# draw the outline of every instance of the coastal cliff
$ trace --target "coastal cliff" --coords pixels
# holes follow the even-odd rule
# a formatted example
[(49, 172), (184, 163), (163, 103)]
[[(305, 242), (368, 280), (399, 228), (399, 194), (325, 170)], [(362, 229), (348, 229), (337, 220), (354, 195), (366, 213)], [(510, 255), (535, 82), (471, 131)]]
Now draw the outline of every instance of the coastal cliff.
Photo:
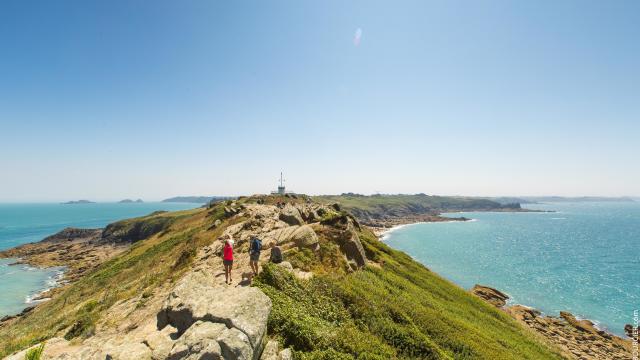
[[(83, 240), (77, 247), (109, 247), (118, 249), (98, 264), (75, 277), (54, 292), (51, 299), (19, 317), (0, 325), (0, 355), (22, 360), (30, 347), (43, 343), (46, 359), (188, 359), (211, 358), (240, 359), (321, 359), (466, 358), (490, 359), (503, 358), (557, 359), (567, 357), (559, 347), (540, 338), (510, 316), (435, 274), (406, 255), (385, 245), (344, 206), (301, 195), (251, 196), (187, 211), (157, 213), (112, 224), (101, 230), (70, 230), (35, 245), (41, 247)], [(223, 240), (230, 236), (236, 239), (233, 284), (225, 286), (221, 255)], [(251, 235), (258, 235), (263, 241), (260, 276), (252, 278), (249, 265), (248, 246)], [(269, 251), (276, 246), (282, 249), (285, 261), (279, 264), (269, 264)], [(66, 266), (73, 267), (74, 261), (88, 261), (70, 259)]]

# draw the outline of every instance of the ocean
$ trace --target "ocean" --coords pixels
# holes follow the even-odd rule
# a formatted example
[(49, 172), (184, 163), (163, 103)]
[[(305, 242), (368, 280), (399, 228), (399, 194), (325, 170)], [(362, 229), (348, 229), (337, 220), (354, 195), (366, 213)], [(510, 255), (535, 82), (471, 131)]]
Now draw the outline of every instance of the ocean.
[[(38, 241), (67, 227), (92, 228), (99, 228), (118, 220), (145, 215), (158, 210), (176, 211), (198, 207), (202, 204), (149, 202), (150, 203), (101, 203), (68, 205), (48, 203), (44, 204), (0, 204), (0, 250), (14, 247), (21, 244)], [(31, 299), (40, 292), (54, 285), (64, 269), (59, 268), (39, 269), (24, 265), (11, 265), (16, 259), (0, 259), (0, 316), (18, 313), (32, 303)]]
[(582, 203), (526, 204), (529, 209), (556, 211), (511, 213), (474, 212), (443, 214), (447, 216), (464, 216), (474, 220), (465, 222), (423, 223), (404, 226), (386, 234), (384, 240), (387, 244), (408, 254), (442, 276), (468, 290), (475, 284), (491, 286), (506, 293), (511, 297), (510, 302), (534, 307), (549, 315), (557, 316), (560, 311), (568, 311), (580, 318), (590, 319), (600, 328), (622, 336), (624, 324), (632, 323), (634, 310), (640, 310), (640, 202), (590, 202)]

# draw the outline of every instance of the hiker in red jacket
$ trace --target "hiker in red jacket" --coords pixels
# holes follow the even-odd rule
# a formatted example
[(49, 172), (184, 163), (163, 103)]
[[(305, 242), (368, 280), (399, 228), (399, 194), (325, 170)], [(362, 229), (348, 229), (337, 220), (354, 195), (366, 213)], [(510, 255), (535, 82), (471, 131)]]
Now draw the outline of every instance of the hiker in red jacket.
[(231, 284), (232, 281), (231, 276), (231, 272), (233, 264), (233, 246), (234, 242), (231, 237), (225, 240), (225, 244), (223, 250), (223, 261), (225, 272), (225, 278), (226, 284)]

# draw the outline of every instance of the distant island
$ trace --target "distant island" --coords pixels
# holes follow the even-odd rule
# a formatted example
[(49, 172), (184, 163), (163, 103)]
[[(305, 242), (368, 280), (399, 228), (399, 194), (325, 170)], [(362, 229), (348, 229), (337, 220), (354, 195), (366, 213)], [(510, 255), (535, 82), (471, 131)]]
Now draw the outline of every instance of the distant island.
[(221, 196), (178, 196), (162, 200), (162, 202), (167, 202), (190, 203), (199, 203), (204, 204), (212, 202), (227, 200), (235, 199), (235, 197)]
[(125, 199), (118, 202), (121, 203), (143, 203), (143, 200), (142, 199), (138, 199), (134, 201), (135, 200), (129, 199)]
[(62, 203), (63, 204), (89, 204), (96, 203), (88, 200), (78, 200), (76, 201), (70, 201)]

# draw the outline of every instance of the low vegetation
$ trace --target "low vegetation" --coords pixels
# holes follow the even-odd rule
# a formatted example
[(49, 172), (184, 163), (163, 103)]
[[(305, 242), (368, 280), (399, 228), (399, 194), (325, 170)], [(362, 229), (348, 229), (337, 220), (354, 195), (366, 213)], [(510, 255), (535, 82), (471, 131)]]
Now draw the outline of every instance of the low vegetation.
[(346, 274), (341, 271), (332, 272), (325, 269), (324, 274), (307, 281), (299, 280), (278, 266), (267, 265), (256, 283), (272, 300), (274, 305), (268, 324), (269, 332), (287, 346), (293, 347), (296, 358), (303, 359), (512, 359), (560, 359), (559, 354), (532, 338), (530, 333), (506, 315), (428, 270), (403, 253), (390, 249), (367, 231), (360, 234), (367, 256), (382, 266), (369, 265), (364, 270)]
[(44, 343), (39, 346), (29, 350), (25, 355), (25, 360), (41, 360), (44, 349)]

